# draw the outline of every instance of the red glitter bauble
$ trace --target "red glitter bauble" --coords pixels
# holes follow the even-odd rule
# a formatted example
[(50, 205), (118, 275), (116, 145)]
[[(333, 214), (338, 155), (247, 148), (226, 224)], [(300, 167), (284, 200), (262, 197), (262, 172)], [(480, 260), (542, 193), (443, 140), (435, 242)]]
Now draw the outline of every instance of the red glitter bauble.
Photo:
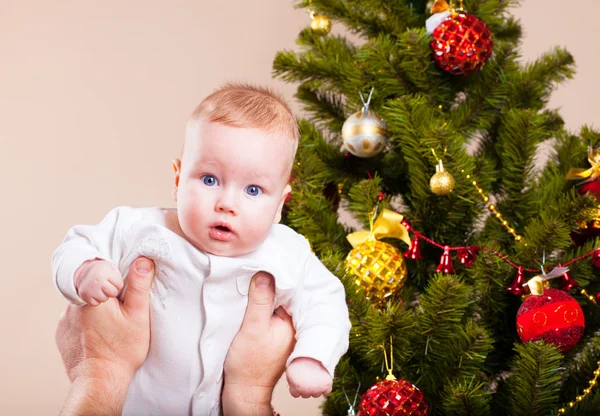
[(468, 74), (480, 70), (492, 54), (493, 42), (489, 27), (480, 19), (470, 14), (459, 12), (451, 14), (435, 28), (432, 34), (433, 38), (431, 44), (434, 60), (440, 68), (454, 75)]
[(557, 346), (563, 354), (572, 349), (580, 340), (584, 332), (585, 324), (583, 312), (578, 302), (567, 293), (561, 290), (549, 288), (544, 290), (543, 295), (537, 296), (531, 295), (523, 302), (517, 313), (517, 330), (520, 337), (523, 342), (542, 340)]
[(386, 380), (377, 383), (367, 390), (362, 397), (359, 409), (358, 416), (422, 416), (429, 415), (429, 407), (426, 399), (423, 393), (414, 385), (402, 379), (396, 380)]

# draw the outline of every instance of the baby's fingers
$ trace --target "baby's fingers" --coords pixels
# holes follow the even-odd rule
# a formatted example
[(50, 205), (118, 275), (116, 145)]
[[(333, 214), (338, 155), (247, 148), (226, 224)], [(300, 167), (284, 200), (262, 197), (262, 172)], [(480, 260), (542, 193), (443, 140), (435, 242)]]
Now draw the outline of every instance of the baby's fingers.
[(99, 303), (102, 303), (107, 301), (109, 297), (102, 292), (99, 293), (96, 293), (93, 298), (95, 300)]
[(119, 292), (119, 290), (111, 281), (107, 281), (103, 283), (102, 288), (102, 292), (109, 298), (113, 298), (117, 296)]
[(80, 293), (81, 297), (84, 302), (91, 306), (97, 306), (101, 303), (97, 301), (93, 295), (86, 293)]

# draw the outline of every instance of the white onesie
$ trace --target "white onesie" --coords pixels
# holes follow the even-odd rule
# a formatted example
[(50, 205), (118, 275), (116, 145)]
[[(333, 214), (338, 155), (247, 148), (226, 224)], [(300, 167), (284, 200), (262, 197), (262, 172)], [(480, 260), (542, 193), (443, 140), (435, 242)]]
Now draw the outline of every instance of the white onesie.
[(275, 277), (276, 305), (281, 305), (292, 315), (298, 341), (287, 363), (298, 357), (308, 357), (320, 361), (332, 376), (337, 363), (348, 347), (350, 325), (343, 286), (337, 277), (329, 272), (312, 252), (305, 238), (284, 225), (274, 224), (264, 243), (254, 252), (236, 258), (215, 256), (198, 250), (178, 233), (175, 209), (118, 207), (110, 211), (100, 224), (94, 226), (84, 225), (72, 227), (52, 257), (53, 276), (57, 288), (67, 299), (76, 304), (84, 303), (77, 293), (73, 281), (74, 272), (85, 260), (104, 259), (113, 262), (125, 277), (131, 264), (139, 255), (154, 259), (156, 270), (151, 299), (151, 344), (147, 358), (135, 375), (129, 388), (123, 412), (125, 416), (159, 415), (164, 416), (199, 415), (219, 415), (224, 361), (230, 345), (241, 325), (245, 312), (250, 281), (255, 272), (262, 270), (271, 273)]

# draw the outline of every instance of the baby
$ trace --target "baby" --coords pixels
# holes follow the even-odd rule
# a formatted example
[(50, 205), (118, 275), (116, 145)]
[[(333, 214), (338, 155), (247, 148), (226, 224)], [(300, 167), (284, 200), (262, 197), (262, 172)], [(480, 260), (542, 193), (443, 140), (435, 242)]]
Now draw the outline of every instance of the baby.
[(218, 415), (225, 356), (244, 316), (250, 279), (258, 270), (266, 271), (274, 276), (277, 306), (281, 305), (292, 315), (298, 343), (288, 360), (286, 372), (291, 394), (297, 397), (315, 397), (330, 393), (334, 368), (347, 349), (350, 325), (343, 286), (317, 259), (305, 238), (280, 223), (282, 206), (291, 189), (288, 181), (298, 143), (297, 125), (291, 111), (281, 98), (268, 89), (246, 85), (228, 84), (207, 97), (195, 110), (188, 121), (181, 160), (174, 161), (175, 176), (173, 194), (177, 209), (117, 207), (96, 226), (83, 225), (72, 227), (52, 258), (54, 280), (59, 291), (71, 302), (95, 306), (119, 294), (127, 283), (122, 278), (135, 258), (141, 255), (154, 259), (157, 272), (152, 293), (151, 326), (151, 345), (146, 361), (136, 374), (129, 388), (123, 415)]

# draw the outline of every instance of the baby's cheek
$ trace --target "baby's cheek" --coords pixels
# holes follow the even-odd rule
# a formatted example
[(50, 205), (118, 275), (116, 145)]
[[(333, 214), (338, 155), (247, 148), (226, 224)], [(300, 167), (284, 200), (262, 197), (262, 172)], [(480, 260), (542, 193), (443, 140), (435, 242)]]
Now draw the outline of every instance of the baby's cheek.
[(247, 239), (247, 245), (252, 246), (253, 250), (262, 244), (266, 238), (271, 228), (272, 224), (267, 222), (261, 221), (257, 218), (257, 219), (253, 227), (248, 230)]
[(207, 216), (202, 214), (200, 206), (192, 199), (189, 199), (184, 202), (178, 206), (179, 221), (185, 233), (194, 233), (198, 231), (202, 226), (202, 218)]

